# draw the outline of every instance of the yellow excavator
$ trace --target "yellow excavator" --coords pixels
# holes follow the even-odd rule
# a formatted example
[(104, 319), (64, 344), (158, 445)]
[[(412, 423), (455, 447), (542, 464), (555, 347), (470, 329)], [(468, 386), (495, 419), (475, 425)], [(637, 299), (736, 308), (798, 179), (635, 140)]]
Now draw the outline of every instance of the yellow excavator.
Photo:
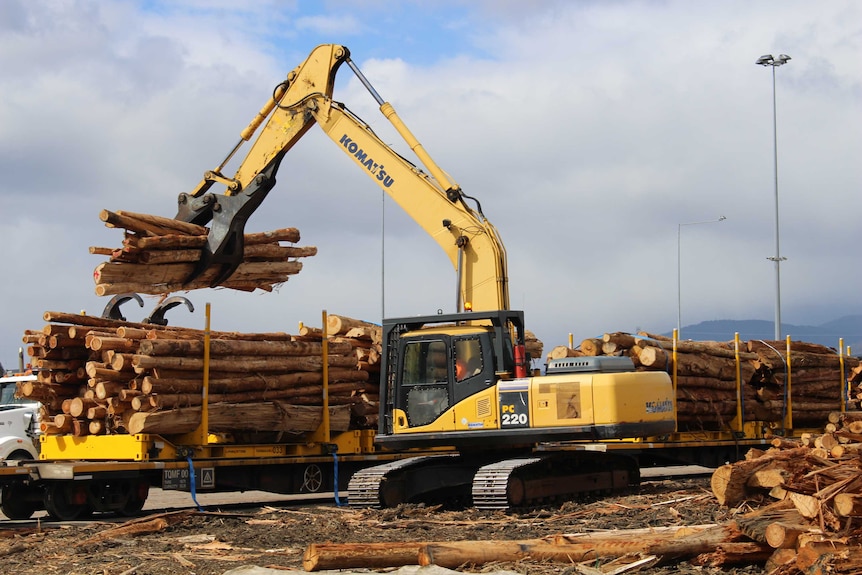
[[(219, 167), (207, 173), (192, 193), (180, 195), (177, 219), (212, 226), (203, 257), (189, 281), (211, 266), (219, 267), (215, 286), (229, 277), (242, 260), (244, 223), (275, 186), (277, 169), (288, 152), (315, 123), (446, 251), (456, 271), (456, 313), (383, 320), (380, 425), (374, 442), (383, 450), (440, 449), (442, 454), (403, 458), (356, 472), (349, 482), (349, 503), (361, 506), (390, 506), (413, 501), (458, 500), (481, 507), (498, 509), (626, 487), (639, 482), (639, 469), (634, 459), (590, 448), (590, 442), (659, 436), (674, 432), (674, 389), (667, 373), (636, 372), (630, 359), (618, 357), (571, 358), (549, 362), (543, 375), (533, 369), (525, 349), (524, 312), (509, 309), (506, 251), (496, 229), (486, 218), (477, 199), (466, 194), (431, 158), (388, 103), (383, 100), (360, 71), (343, 45), (321, 45), (281, 83)], [(378, 103), (380, 109), (419, 160), (424, 170), (398, 154), (343, 104), (332, 99), (335, 77), (340, 65), (347, 64)], [(260, 131), (233, 178), (221, 172), (238, 149)], [(223, 193), (210, 192), (214, 185), (224, 185)]]

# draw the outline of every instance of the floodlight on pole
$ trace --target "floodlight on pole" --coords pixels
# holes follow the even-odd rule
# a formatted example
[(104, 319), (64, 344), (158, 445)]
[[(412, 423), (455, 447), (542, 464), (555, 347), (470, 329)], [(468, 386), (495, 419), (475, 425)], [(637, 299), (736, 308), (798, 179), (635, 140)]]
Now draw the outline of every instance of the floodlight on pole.
[(781, 54), (776, 58), (769, 54), (757, 58), (756, 65), (772, 67), (773, 109), (773, 122), (774, 176), (775, 218), (775, 256), (766, 258), (775, 264), (775, 306), (774, 339), (777, 341), (781, 339), (781, 314), (780, 291), (780, 262), (787, 259), (780, 256), (779, 211), (777, 133), (776, 77), (775, 69), (787, 63), (792, 58), (785, 54)]
[(678, 337), (681, 337), (681, 230), (683, 226), (688, 226), (721, 222), (728, 219), (723, 215), (718, 218), (719, 219), (703, 221), (684, 223), (678, 223), (678, 268), (677, 272), (678, 286), (678, 297), (677, 330)]

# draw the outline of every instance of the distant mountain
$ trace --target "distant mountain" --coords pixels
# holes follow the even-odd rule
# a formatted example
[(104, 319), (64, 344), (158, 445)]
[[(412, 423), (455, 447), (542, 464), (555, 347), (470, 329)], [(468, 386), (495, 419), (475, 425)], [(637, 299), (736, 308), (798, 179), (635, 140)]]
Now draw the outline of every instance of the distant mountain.
[[(850, 346), (853, 356), (862, 355), (862, 315), (850, 315), (816, 326), (807, 326), (782, 323), (781, 329), (783, 336), (790, 335), (792, 340), (816, 343), (837, 349), (841, 337), (845, 346)], [(774, 340), (774, 322), (765, 320), (714, 320), (681, 327), (680, 339), (728, 341), (733, 339), (734, 334), (738, 332), (741, 340)], [(662, 335), (672, 336), (672, 331)]]

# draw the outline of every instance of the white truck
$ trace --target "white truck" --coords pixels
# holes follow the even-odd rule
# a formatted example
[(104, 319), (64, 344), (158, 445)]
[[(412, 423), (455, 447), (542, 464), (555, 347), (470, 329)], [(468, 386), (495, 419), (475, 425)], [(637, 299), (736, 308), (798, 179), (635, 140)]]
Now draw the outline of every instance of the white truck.
[(0, 376), (0, 461), (13, 460), (39, 460), (38, 440), (40, 417), (40, 403), (18, 399), (14, 396), (19, 382), (36, 380), (37, 376), (30, 374)]

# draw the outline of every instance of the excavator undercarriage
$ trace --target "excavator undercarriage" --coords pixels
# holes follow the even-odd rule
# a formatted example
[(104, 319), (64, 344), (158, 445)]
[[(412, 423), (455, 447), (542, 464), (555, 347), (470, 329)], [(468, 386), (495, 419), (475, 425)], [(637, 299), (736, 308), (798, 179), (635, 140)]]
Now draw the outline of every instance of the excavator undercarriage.
[(353, 475), (349, 484), (349, 504), (356, 507), (394, 507), (403, 503), (443, 504), (449, 506), (473, 506), (479, 509), (506, 510), (529, 507), (594, 495), (603, 495), (624, 490), (639, 484), (640, 476), (637, 461), (625, 455), (579, 450), (548, 452), (493, 457), (483, 453), (468, 453), (457, 455), (424, 456), (396, 461), (362, 470)]

